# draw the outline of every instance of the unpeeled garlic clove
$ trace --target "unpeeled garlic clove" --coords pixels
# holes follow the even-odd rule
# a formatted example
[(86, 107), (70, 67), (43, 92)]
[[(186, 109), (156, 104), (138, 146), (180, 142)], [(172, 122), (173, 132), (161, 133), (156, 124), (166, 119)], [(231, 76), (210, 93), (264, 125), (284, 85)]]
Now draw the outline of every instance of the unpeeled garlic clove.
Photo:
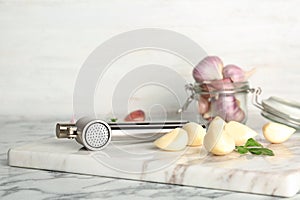
[(235, 86), (234, 85), (231, 79), (229, 78), (225, 78), (218, 80), (214, 80), (210, 82), (207, 83), (207, 88), (208, 86), (209, 91), (219, 90), (234, 89)]
[(235, 142), (233, 138), (232, 138), (225, 132), (224, 127), (226, 123), (223, 119), (217, 116), (211, 122), (209, 126), (206, 134), (204, 137), (203, 145), (207, 151), (212, 153), (216, 155), (225, 155), (232, 152), (235, 148)]
[(197, 64), (197, 65), (193, 70), (193, 76), (196, 82), (210, 81), (213, 80), (221, 79), (223, 78), (222, 71), (223, 67), (223, 63), (221, 59), (219, 57), (215, 56), (207, 56)]
[(124, 120), (127, 121), (144, 121), (145, 119), (145, 112), (142, 110), (136, 110), (134, 111), (133, 111), (126, 116)]
[(254, 138), (257, 134), (256, 132), (247, 126), (238, 122), (234, 121), (230, 121), (225, 125), (224, 129), (229, 136), (233, 138), (235, 142), (235, 146), (242, 146), (246, 143), (249, 138)]
[(163, 150), (170, 151), (179, 151), (185, 148), (188, 142), (188, 137), (187, 133), (184, 129), (180, 128), (175, 128), (170, 132), (166, 134), (154, 141), (154, 145), (159, 148)]
[(234, 95), (220, 95), (218, 99), (213, 100), (211, 104), (212, 112), (215, 113), (216, 113), (226, 121), (228, 122), (231, 121), (235, 121), (242, 122), (245, 118), (245, 112), (239, 107), (239, 103), (235, 97)]
[(209, 108), (209, 103), (208, 99), (204, 98), (205, 97), (199, 97), (198, 102), (198, 111), (201, 115), (207, 112), (208, 112)]
[(239, 67), (235, 65), (231, 64), (230, 65), (226, 65), (223, 69), (223, 74), (224, 78), (229, 78), (234, 82), (242, 82), (247, 81), (249, 77), (255, 73), (256, 69), (254, 68), (249, 71), (245, 71)]
[(285, 125), (273, 122), (268, 122), (270, 123), (265, 124), (262, 129), (263, 130), (263, 134), (266, 140), (267, 140), (272, 143), (279, 144), (277, 143), (282, 143), (289, 139), (292, 134), (295, 133), (296, 129), (290, 127)]
[(203, 143), (203, 139), (206, 133), (205, 129), (200, 125), (194, 122), (190, 122), (186, 124), (182, 127), (187, 133), (188, 135), (188, 146), (201, 146)]

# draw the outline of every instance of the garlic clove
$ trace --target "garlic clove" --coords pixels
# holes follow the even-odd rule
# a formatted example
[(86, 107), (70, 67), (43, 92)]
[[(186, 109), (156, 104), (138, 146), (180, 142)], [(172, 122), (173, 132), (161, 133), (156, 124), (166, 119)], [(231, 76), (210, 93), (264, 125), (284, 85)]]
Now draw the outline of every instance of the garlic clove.
[(213, 117), (210, 109), (208, 112), (204, 113), (202, 117), (207, 121), (209, 122), (213, 120)]
[(225, 155), (231, 153), (235, 148), (235, 143), (233, 139), (225, 132), (222, 133), (221, 137), (215, 146), (210, 152), (216, 155)]
[(225, 125), (224, 129), (229, 136), (233, 138), (235, 142), (235, 146), (242, 146), (246, 143), (249, 138), (253, 138), (258, 135), (257, 134), (256, 132), (247, 126), (238, 122), (234, 121), (230, 121)]
[(223, 67), (223, 63), (221, 59), (219, 57), (215, 56), (207, 56), (197, 64), (193, 71), (193, 76), (196, 82), (210, 81), (212, 80), (223, 79), (222, 71)]
[(136, 110), (134, 111), (133, 111), (130, 113), (125, 117), (125, 121), (144, 121), (145, 119), (145, 112), (142, 110)]
[(245, 119), (245, 113), (238, 105), (232, 113), (228, 112), (226, 114), (226, 121), (234, 121), (232, 120), (236, 121), (241, 122)]
[(229, 78), (225, 78), (218, 80), (214, 80), (210, 82), (207, 83), (207, 84), (209, 91), (220, 90), (230, 89), (234, 89), (235, 86), (234, 85), (231, 79)]
[(241, 82), (245, 81), (245, 72), (239, 67), (235, 65), (231, 64), (230, 65), (226, 65), (223, 69), (223, 76), (227, 78), (229, 78), (234, 82)]
[(180, 128), (176, 128), (170, 132), (166, 134), (154, 141), (154, 145), (159, 148), (163, 150), (170, 151), (179, 151), (185, 148), (188, 142), (188, 137), (187, 133), (184, 129)]
[(255, 73), (256, 69), (254, 68), (249, 71), (245, 71), (239, 67), (235, 65), (231, 64), (230, 65), (226, 65), (223, 69), (223, 74), (224, 78), (229, 78), (234, 82), (240, 82), (247, 81), (249, 77), (253, 75)]
[(207, 112), (208, 112), (209, 108), (209, 104), (208, 99), (201, 97), (199, 97), (198, 102), (198, 111), (200, 115), (201, 113), (201, 115)]
[(223, 119), (217, 116), (211, 122), (209, 126), (206, 134), (204, 137), (203, 144), (206, 150), (216, 155), (225, 155), (231, 152), (235, 149), (235, 142), (233, 138), (232, 138), (225, 132), (224, 127), (226, 123)]
[(194, 122), (190, 122), (186, 124), (182, 127), (187, 133), (188, 135), (188, 146), (201, 146), (203, 143), (203, 139), (206, 133), (205, 129), (200, 125)]
[(265, 124), (262, 129), (263, 130), (263, 134), (266, 140), (267, 140), (272, 143), (279, 144), (277, 143), (282, 143), (289, 139), (292, 134), (295, 133), (296, 129), (290, 127), (285, 125), (273, 122), (268, 122), (270, 123)]
[(214, 99), (211, 104), (212, 112), (217, 114), (228, 122), (231, 121), (236, 121), (241, 122), (245, 119), (245, 115), (244, 111), (240, 108), (239, 103), (235, 97), (234, 95), (220, 95), (218, 99)]

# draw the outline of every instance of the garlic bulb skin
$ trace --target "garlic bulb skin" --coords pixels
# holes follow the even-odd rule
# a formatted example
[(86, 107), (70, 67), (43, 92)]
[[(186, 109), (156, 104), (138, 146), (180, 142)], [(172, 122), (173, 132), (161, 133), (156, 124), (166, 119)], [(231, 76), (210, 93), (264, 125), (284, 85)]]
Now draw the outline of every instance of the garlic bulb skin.
[(209, 126), (206, 134), (204, 137), (203, 145), (207, 151), (212, 153), (216, 155), (225, 155), (231, 153), (235, 148), (235, 142), (233, 138), (232, 138), (225, 132), (224, 127), (226, 123), (223, 119), (217, 116), (211, 122)]
[(296, 129), (290, 127), (285, 125), (273, 122), (268, 122), (270, 123), (265, 124), (262, 129), (263, 130), (263, 134), (266, 140), (267, 140), (272, 143), (277, 144), (282, 143), (288, 140), (293, 133), (295, 133)]
[(223, 75), (222, 73), (223, 67), (223, 63), (221, 59), (219, 57), (215, 56), (207, 56), (197, 64), (195, 68), (193, 70), (193, 76), (196, 82), (210, 81), (213, 80), (223, 79)]

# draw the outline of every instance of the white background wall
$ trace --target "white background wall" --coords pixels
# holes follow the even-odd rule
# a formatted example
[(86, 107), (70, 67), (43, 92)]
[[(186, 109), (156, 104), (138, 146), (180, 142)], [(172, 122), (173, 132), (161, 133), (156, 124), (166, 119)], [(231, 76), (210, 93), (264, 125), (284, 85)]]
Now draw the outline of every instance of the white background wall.
[(239, 1), (233, 0), (224, 1), (218, 0), (155, 0), (130, 0), (126, 1), (120, 0), (101, 1), (93, 0), (54, 1), (46, 0), (32, 0), (25, 1), (1, 0), (0, 6), (0, 115), (19, 115), (29, 117), (72, 116), (72, 96), (74, 85), (78, 71), (89, 54), (102, 42), (119, 33), (139, 28), (152, 27), (170, 29), (181, 33), (196, 41), (210, 54), (219, 56), (227, 63), (235, 63), (247, 69), (257, 67), (257, 73), (251, 80), (252, 86), (261, 86), (264, 91), (263, 96), (275, 95), (299, 100), (300, 70), (299, 62), (300, 54), (300, 1), (270, 0)]

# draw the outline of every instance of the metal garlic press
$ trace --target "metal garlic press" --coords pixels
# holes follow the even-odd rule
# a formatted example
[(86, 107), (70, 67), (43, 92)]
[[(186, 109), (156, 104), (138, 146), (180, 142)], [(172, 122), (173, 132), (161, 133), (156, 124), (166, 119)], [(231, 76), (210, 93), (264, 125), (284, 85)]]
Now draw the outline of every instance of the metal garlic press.
[(88, 117), (84, 117), (79, 119), (76, 123), (57, 123), (56, 128), (56, 134), (57, 138), (62, 138), (75, 139), (79, 144), (83, 145), (86, 149), (94, 151), (100, 150), (104, 148), (109, 144), (111, 140), (116, 141), (152, 141), (162, 134), (168, 132), (177, 127), (181, 127), (189, 121), (176, 121), (154, 122), (114, 122), (108, 123), (102, 120), (92, 118)]

